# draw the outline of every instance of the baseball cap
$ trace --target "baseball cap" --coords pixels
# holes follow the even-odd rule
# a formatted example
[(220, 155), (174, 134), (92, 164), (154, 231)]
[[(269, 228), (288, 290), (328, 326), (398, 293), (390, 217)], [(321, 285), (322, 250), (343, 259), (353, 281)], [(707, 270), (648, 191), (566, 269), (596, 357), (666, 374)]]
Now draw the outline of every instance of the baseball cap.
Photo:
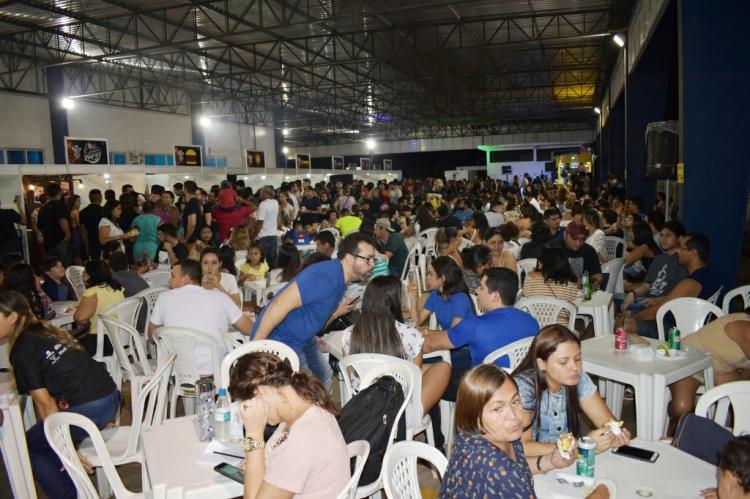
[(393, 230), (390, 220), (386, 218), (380, 218), (376, 220), (374, 228), (384, 229), (390, 232), (394, 232), (394, 228)]
[(576, 221), (571, 221), (566, 228), (566, 234), (573, 239), (582, 240), (588, 238), (588, 230), (584, 223)]
[(220, 190), (218, 197), (220, 207), (225, 208), (229, 208), (234, 207), (237, 202), (237, 196), (235, 192), (232, 188), (225, 188)]

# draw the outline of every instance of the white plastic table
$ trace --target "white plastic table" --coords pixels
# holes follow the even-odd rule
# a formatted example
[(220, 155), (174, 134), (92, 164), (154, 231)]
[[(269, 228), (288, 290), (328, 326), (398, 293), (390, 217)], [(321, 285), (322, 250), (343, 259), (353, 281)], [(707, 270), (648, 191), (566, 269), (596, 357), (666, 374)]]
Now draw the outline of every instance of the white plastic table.
[[(716, 468), (711, 465), (663, 442), (646, 442), (636, 438), (631, 445), (658, 452), (660, 456), (655, 463), (649, 463), (613, 454), (609, 450), (596, 456), (595, 478), (609, 478), (615, 482), (618, 499), (642, 499), (644, 495), (639, 495), (637, 491), (650, 492), (653, 499), (679, 499), (698, 498), (700, 490), (716, 486)], [(534, 477), (536, 495), (540, 499), (557, 499), (576, 496), (560, 496), (550, 492), (550, 487), (554, 480), (555, 470), (545, 475), (538, 475)], [(570, 467), (560, 471), (575, 475), (575, 463)]]
[(600, 290), (593, 293), (591, 300), (583, 301), (581, 292), (573, 304), (577, 307), (578, 314), (591, 316), (593, 320), (594, 333), (596, 337), (613, 334), (614, 317), (613, 294)]
[[(628, 353), (616, 353), (614, 346), (614, 334), (586, 340), (582, 342), (583, 369), (587, 372), (619, 383), (607, 383), (606, 403), (615, 416), (619, 418), (621, 412), (624, 384), (632, 385), (635, 391), (637, 434), (638, 438), (650, 441), (661, 437), (664, 427), (668, 398), (667, 385), (704, 371), (707, 390), (713, 386), (713, 374), (710, 355), (698, 349), (689, 349), (685, 358), (674, 360), (668, 360), (657, 357), (649, 361), (638, 361)], [(653, 347), (659, 343), (655, 340), (649, 340)]]
[(49, 323), (57, 327), (63, 328), (64, 327), (75, 322), (73, 318), (74, 317), (75, 309), (78, 305), (78, 301), (73, 300), (71, 301), (59, 301), (51, 302), (56, 313), (55, 318), (49, 321)]
[[(185, 498), (231, 498), (243, 495), (243, 485), (233, 481), (216, 473), (211, 465), (197, 463), (209, 443), (200, 442), (198, 436), (198, 424), (196, 416), (188, 416), (165, 421), (161, 426), (144, 429), (141, 437), (147, 469), (151, 483), (163, 484), (170, 488), (181, 488)], [(225, 458), (230, 464), (237, 463), (230, 458)]]

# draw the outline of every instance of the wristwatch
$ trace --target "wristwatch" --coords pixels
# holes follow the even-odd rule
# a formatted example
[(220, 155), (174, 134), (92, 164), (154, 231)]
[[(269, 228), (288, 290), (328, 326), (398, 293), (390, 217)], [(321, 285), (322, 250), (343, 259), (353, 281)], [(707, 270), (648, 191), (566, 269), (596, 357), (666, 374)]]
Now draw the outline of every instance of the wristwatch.
[(265, 442), (256, 439), (252, 437), (247, 437), (243, 439), (243, 446), (246, 453), (252, 452), (253, 451), (264, 448)]

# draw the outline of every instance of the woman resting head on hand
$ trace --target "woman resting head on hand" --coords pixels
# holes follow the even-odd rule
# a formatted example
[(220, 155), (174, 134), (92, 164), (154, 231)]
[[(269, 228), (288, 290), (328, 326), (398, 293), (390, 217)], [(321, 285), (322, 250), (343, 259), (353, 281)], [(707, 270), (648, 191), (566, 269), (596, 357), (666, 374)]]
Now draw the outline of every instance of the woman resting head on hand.
[[(244, 446), (246, 451), (244, 493), (245, 499), (268, 498), (291, 498), (296, 495), (324, 499), (338, 496), (350, 478), (350, 463), (346, 446), (335, 416), (336, 410), (330, 395), (319, 381), (310, 374), (291, 371), (289, 364), (271, 353), (253, 352), (240, 357), (231, 372), (229, 390), (233, 399), (239, 401), (245, 432)], [(263, 441), (266, 425), (279, 426), (267, 442)]]

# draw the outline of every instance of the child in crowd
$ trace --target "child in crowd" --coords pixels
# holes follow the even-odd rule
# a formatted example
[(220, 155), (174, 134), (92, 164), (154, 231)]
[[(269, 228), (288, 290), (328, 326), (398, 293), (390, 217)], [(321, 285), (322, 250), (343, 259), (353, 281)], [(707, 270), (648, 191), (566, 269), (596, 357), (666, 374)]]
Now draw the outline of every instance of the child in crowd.
[(50, 257), (43, 261), (40, 266), (43, 276), (42, 291), (53, 301), (64, 301), (76, 299), (72, 292), (72, 288), (65, 282), (65, 269), (61, 260), (55, 257)]
[(262, 249), (257, 245), (253, 244), (248, 251), (246, 262), (239, 267), (240, 276), (239, 280), (239, 284), (243, 284), (247, 280), (258, 280), (265, 279), (269, 270), (269, 267), (265, 259)]

